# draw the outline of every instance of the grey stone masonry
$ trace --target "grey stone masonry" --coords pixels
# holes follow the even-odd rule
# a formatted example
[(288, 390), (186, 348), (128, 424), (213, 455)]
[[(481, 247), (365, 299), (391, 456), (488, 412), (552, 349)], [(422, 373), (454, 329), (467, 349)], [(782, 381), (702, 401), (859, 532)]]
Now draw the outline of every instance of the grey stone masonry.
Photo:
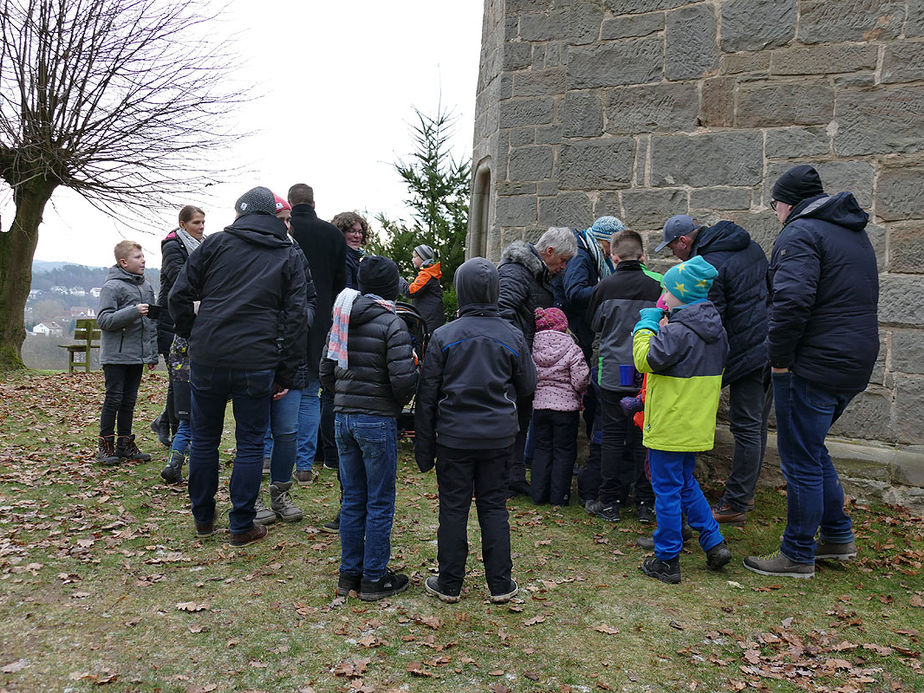
[[(727, 218), (741, 225), (769, 253), (781, 227), (769, 207), (771, 186), (781, 173), (800, 162), (815, 165), (828, 192), (851, 191), (871, 218), (867, 230), (880, 270), (880, 354), (868, 390), (856, 398), (831, 433), (845, 440), (831, 444), (859, 480), (866, 469), (871, 476), (855, 488), (878, 488), (887, 499), (924, 498), (924, 488), (915, 495), (893, 490), (904, 483), (924, 486), (924, 430), (915, 416), (924, 409), (924, 0), (486, 0), (476, 102), (472, 207), (468, 247), (495, 260), (513, 239), (534, 239), (551, 224), (585, 228), (603, 214), (616, 215), (654, 244), (667, 216), (688, 212), (705, 224)], [(658, 270), (671, 266), (671, 255), (649, 256), (649, 264)]]

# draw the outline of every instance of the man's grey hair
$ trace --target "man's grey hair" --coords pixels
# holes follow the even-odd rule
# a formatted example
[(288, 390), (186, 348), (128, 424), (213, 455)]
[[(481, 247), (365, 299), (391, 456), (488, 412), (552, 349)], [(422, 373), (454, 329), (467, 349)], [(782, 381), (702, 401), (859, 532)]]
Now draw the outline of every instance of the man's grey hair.
[(573, 233), (569, 227), (550, 227), (538, 240), (535, 244), (536, 248), (541, 252), (550, 246), (555, 254), (567, 258), (571, 258), (575, 256), (577, 252), (577, 244)]

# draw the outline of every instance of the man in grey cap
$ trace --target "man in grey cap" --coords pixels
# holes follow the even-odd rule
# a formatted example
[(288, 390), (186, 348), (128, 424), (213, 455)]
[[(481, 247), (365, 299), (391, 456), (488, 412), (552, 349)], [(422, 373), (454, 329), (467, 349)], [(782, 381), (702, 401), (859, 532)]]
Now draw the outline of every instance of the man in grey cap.
[(722, 497), (712, 510), (717, 522), (742, 524), (753, 507), (754, 492), (761, 468), (766, 445), (769, 412), (772, 401), (767, 353), (767, 290), (766, 279), (768, 263), (765, 253), (743, 228), (730, 221), (720, 221), (713, 226), (699, 225), (690, 215), (674, 215), (664, 225), (663, 241), (656, 250), (669, 247), (674, 256), (683, 262), (698, 254), (719, 270), (708, 296), (720, 314), (729, 342), (729, 352), (722, 383), (729, 388), (729, 427), (734, 439), (731, 468)]

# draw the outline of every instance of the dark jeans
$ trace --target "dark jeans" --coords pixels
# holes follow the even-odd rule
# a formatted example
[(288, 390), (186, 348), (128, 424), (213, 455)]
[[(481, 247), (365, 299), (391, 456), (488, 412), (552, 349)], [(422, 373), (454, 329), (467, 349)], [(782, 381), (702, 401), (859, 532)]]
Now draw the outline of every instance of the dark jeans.
[(634, 484), (634, 499), (637, 504), (652, 504), (654, 500), (654, 493), (650, 482), (645, 473), (645, 449), (642, 444), (642, 432), (625, 413), (619, 403), (621, 397), (632, 396), (631, 392), (622, 392), (600, 388), (598, 392), (602, 406), (602, 423), (601, 482), (597, 497), (605, 506), (616, 502), (626, 505)]
[[(588, 456), (584, 466), (579, 469), (578, 476), (578, 492), (580, 503), (584, 506), (588, 500), (596, 500), (601, 481), (601, 457), (602, 435), (602, 407), (598, 406), (595, 418), (595, 422), (589, 444)], [(592, 383), (591, 388), (596, 386)]]
[(179, 417), (176, 411), (174, 388), (174, 379), (171, 373), (169, 354), (169, 350), (166, 352), (160, 352), (167, 367), (168, 375), (168, 384), (165, 407), (161, 416), (166, 416), (169, 423), (170, 436), (174, 435), (179, 426)]
[(577, 439), (579, 419), (579, 411), (558, 411), (542, 409), (534, 411), (532, 422), (535, 444), (530, 487), (533, 500), (536, 504), (569, 505), (572, 474), (577, 452)]
[(341, 563), (339, 573), (374, 581), (384, 576), (390, 557), (391, 537), (395, 506), (397, 457), (397, 423), (395, 418), (377, 415), (337, 413), (335, 417), (335, 430), (339, 456), (339, 469), (342, 491), (340, 518)]
[(190, 444), (188, 489), (195, 521), (206, 525), (213, 521), (215, 510), (215, 497), (219, 476), (219, 450), (227, 401), (231, 397), (235, 422), (236, 453), (230, 480), (230, 493), (232, 508), (229, 515), (231, 533), (243, 533), (253, 528), (254, 504), (259, 492), (262, 474), (263, 441), (269, 418), (274, 375), (274, 370), (248, 370), (206, 366), (193, 363), (189, 369), (192, 395), (190, 425), (192, 439)]
[(108, 364), (102, 366), (104, 373), (106, 390), (100, 418), (100, 436), (114, 436), (116, 427), (120, 436), (132, 434), (133, 413), (144, 368), (144, 364)]
[(790, 560), (800, 563), (813, 563), (815, 553), (815, 534), (820, 529), (821, 538), (832, 543), (846, 543), (854, 540), (851, 520), (845, 512), (843, 488), (824, 443), (829, 428), (841, 415), (853, 397), (854, 393), (839, 393), (826, 390), (811, 382), (790, 373), (775, 373), (772, 377), (776, 405), (777, 443), (782, 471), (787, 482), (787, 525), (783, 535), (781, 550)]
[(533, 412), (532, 406), (533, 396), (517, 399), (518, 432), (513, 446), (511, 450), (511, 458), (509, 468), (509, 485), (526, 484), (526, 469), (524, 458), (526, 440)]
[(737, 511), (745, 512), (752, 503), (756, 486), (761, 470), (766, 447), (769, 414), (773, 399), (768, 367), (762, 367), (748, 373), (729, 384), (729, 408), (728, 413), (729, 427), (734, 439), (734, 448), (730, 473), (726, 483), (722, 501)]
[(327, 461), (329, 466), (337, 467), (338, 453), (334, 424), (335, 415), (334, 410), (334, 392), (323, 387), (320, 394), (320, 423), (319, 434), (324, 460)]
[(508, 513), (506, 505), (508, 466), (512, 453), (511, 448), (462, 450), (436, 445), (436, 468), (439, 496), (438, 558), (440, 587), (450, 594), (460, 594), (469, 547), (467, 536), (469, 510), (474, 496), (482, 538), (482, 555), (487, 584), (492, 594), (502, 594), (509, 590), (512, 567)]

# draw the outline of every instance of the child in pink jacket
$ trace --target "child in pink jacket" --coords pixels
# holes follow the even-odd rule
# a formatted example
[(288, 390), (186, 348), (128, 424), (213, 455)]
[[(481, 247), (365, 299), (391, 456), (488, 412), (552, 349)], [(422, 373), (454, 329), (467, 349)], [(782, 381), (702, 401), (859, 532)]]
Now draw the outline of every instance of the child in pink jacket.
[(568, 323), (565, 314), (558, 308), (536, 308), (536, 330), (532, 353), (537, 371), (537, 384), (533, 406), (533, 434), (535, 438), (535, 451), (532, 466), (531, 489), (534, 504), (565, 505), (569, 503), (573, 467), (577, 452), (577, 438), (581, 397), (589, 385), (589, 370), (581, 350), (568, 331)]

